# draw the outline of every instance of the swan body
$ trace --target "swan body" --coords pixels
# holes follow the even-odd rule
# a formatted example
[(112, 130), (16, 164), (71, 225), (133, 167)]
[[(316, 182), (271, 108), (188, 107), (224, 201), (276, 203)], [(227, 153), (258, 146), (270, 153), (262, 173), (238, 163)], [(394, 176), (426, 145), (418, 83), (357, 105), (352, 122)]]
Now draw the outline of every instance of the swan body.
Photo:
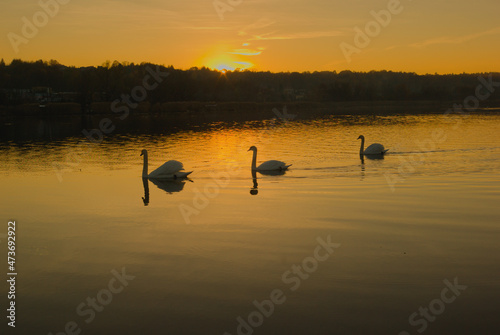
[(385, 149), (383, 145), (378, 143), (376, 143), (372, 144), (365, 149), (364, 150), (364, 145), (365, 139), (363, 135), (359, 135), (358, 139), (361, 139), (360, 154), (361, 155), (382, 155), (388, 151), (390, 149)]
[(166, 162), (155, 170), (148, 174), (148, 155), (147, 150), (143, 149), (140, 156), (144, 156), (143, 174), (142, 175), (143, 178), (156, 179), (171, 179), (184, 178), (193, 172), (181, 172), (183, 169), (183, 165), (180, 161), (172, 160)]
[(284, 162), (276, 160), (271, 160), (264, 162), (257, 167), (256, 165), (257, 149), (255, 146), (251, 146), (248, 151), (253, 151), (252, 167), (252, 171), (260, 171), (258, 172), (267, 171), (283, 171), (287, 169), (292, 165), (287, 165)]
[(168, 193), (168, 194), (172, 194), (176, 192), (181, 192), (185, 186), (186, 180), (187, 179), (181, 180), (179, 178), (175, 179), (154, 179), (154, 178), (150, 181), (160, 189)]

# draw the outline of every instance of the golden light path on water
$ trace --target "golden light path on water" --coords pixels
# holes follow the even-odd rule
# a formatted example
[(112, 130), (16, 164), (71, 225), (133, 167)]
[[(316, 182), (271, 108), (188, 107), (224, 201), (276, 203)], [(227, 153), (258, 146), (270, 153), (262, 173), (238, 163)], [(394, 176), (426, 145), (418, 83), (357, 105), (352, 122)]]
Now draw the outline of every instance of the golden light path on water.
[[(25, 332), (59, 332), (73, 319), (84, 332), (96, 334), (120, 333), (134, 334), (162, 329), (170, 333), (237, 333), (238, 316), (248, 323), (249, 314), (277, 288), (287, 299), (254, 330), (264, 334), (283, 333), (359, 333), (382, 334), (416, 333), (425, 318), (417, 315), (418, 326), (409, 324), (408, 317), (439, 297), (447, 279), (469, 287), (432, 322), (426, 321), (426, 334), (475, 332), (487, 334), (496, 323), (499, 272), (498, 219), (500, 148), (495, 141), (498, 133), (498, 115), (473, 115), (458, 125), (438, 115), (417, 116), (326, 117), (312, 120), (225, 122), (174, 128), (160, 119), (146, 122), (161, 129), (150, 133), (118, 132), (79, 156), (69, 156), (81, 151), (81, 135), (50, 140), (12, 141), (0, 146), (1, 213), (18, 222), (20, 288), (17, 300), (27, 318), (18, 326)], [(182, 162), (187, 171), (193, 171), (189, 180), (155, 184), (143, 182), (141, 149), (148, 149), (150, 170), (173, 158)], [(90, 310), (86, 297), (96, 297), (112, 278), (112, 269), (119, 271), (124, 267), (133, 280), (87, 324), (89, 314), (77, 313), (77, 306), (84, 302), (81, 312)], [(293, 166), (282, 176), (257, 175), (255, 181), (250, 171), (251, 145), (258, 146), (258, 162), (276, 158)], [(385, 159), (360, 159), (358, 135), (364, 134), (368, 143), (380, 142), (390, 149)], [(341, 244), (326, 260), (310, 263), (320, 238)], [(293, 265), (310, 267), (303, 277), (293, 271)], [(133, 120), (137, 128), (146, 120)], [(63, 170), (54, 170), (54, 163), (60, 164)]]

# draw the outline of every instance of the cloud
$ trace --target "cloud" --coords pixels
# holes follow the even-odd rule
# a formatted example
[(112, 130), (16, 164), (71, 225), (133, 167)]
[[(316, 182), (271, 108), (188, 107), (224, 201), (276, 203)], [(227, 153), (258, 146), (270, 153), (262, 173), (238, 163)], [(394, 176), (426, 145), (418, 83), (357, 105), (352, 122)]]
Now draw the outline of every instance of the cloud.
[(230, 54), (241, 55), (250, 56), (254, 56), (259, 55), (263, 52), (261, 51), (254, 50), (248, 49), (236, 49), (231, 52), (227, 52)]
[(178, 29), (200, 30), (212, 31), (216, 30), (227, 31), (231, 30), (231, 29), (227, 27), (213, 26), (179, 26)]
[(240, 29), (238, 33), (239, 36), (244, 36), (250, 34), (249, 32), (261, 29), (266, 28), (275, 24), (276, 22), (266, 18), (262, 18), (257, 21)]
[(274, 32), (254, 36), (249, 40), (283, 40), (304, 39), (310, 39), (317, 38), (330, 37), (341, 36), (345, 34), (345, 33), (338, 31), (314, 31), (312, 32), (307, 32), (297, 33), (278, 35), (272, 35), (276, 33)]
[(247, 68), (253, 66), (254, 64), (250, 62), (237, 61), (233, 63), (245, 66), (245, 68)]
[(459, 44), (473, 40), (484, 36), (495, 35), (500, 34), (500, 27), (498, 27), (493, 29), (481, 32), (458, 37), (451, 37), (445, 36), (426, 40), (426, 41), (410, 44), (411, 47), (417, 48), (421, 48), (437, 44)]

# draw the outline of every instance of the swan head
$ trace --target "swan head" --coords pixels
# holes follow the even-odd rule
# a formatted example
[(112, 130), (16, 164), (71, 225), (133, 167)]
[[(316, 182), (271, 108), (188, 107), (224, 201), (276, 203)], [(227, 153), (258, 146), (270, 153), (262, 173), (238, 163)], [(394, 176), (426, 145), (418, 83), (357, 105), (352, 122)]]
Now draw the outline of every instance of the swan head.
[(256, 152), (257, 150), (258, 149), (254, 146), (251, 146), (248, 151), (252, 151)]
[(361, 135), (356, 139), (360, 139), (364, 140), (364, 136), (362, 135)]
[(147, 150), (145, 149), (144, 148), (141, 152), (140, 156), (147, 155)]

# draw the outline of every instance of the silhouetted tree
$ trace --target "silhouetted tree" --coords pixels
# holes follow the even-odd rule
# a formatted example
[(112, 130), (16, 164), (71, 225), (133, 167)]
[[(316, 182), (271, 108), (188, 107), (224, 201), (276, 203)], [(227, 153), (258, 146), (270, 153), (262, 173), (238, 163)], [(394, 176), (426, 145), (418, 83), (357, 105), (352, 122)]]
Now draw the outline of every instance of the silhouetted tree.
[[(344, 71), (338, 73), (334, 71), (308, 72), (285, 72), (277, 73), (252, 71), (248, 70), (223, 73), (203, 67), (186, 70), (176, 69), (172, 66), (160, 66), (161, 71), (167, 71), (170, 75), (161, 82), (154, 90), (148, 91), (146, 100), (153, 104), (180, 101), (221, 102), (227, 101), (244, 102), (283, 102), (300, 100), (325, 102), (344, 101), (412, 100), (454, 100), (459, 101), (475, 93), (479, 76), (487, 77), (490, 73), (478, 74), (419, 75), (412, 73), (385, 71), (360, 72)], [(157, 65), (149, 63), (138, 64), (106, 60), (101, 66), (80, 68), (64, 66), (55, 60), (27, 62), (16, 58), (7, 65), (2, 58), (0, 62), (0, 89), (4, 90), (0, 98), (0, 104), (7, 104), (29, 102), (9, 93), (18, 90), (28, 90), (38, 87), (50, 87), (57, 92), (76, 92), (80, 95), (79, 101), (84, 107), (94, 101), (112, 101), (124, 95), (129, 95), (135, 87), (143, 85), (144, 78), (149, 74), (148, 69), (155, 71)], [(500, 89), (493, 91), (489, 99), (500, 99)], [(500, 73), (491, 73), (494, 82), (500, 82)]]

